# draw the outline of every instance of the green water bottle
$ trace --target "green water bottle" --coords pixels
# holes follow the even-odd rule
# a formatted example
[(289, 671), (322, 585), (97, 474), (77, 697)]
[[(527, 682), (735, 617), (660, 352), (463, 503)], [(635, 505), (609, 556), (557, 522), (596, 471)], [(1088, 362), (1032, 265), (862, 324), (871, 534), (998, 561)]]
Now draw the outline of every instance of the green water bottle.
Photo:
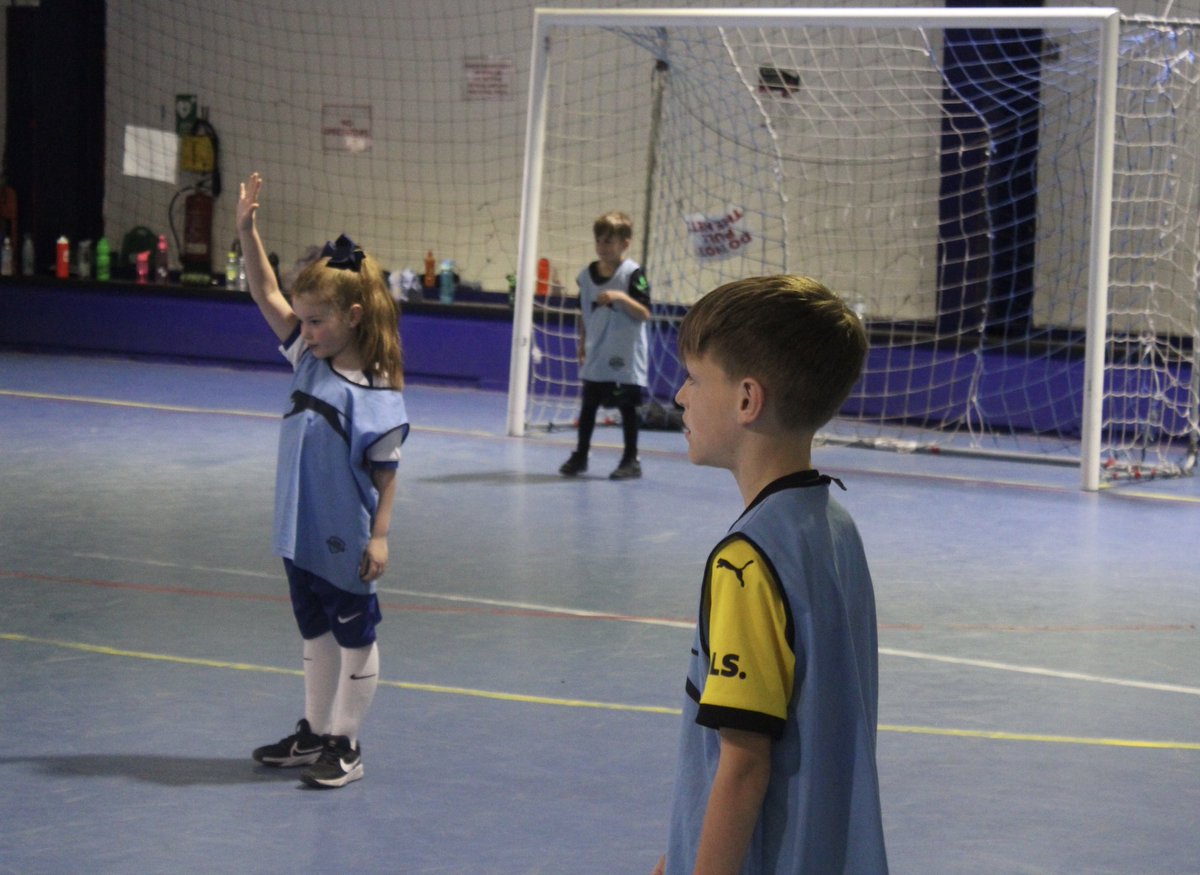
[(96, 256), (95, 263), (96, 279), (99, 281), (111, 281), (111, 251), (110, 244), (106, 237), (101, 236), (96, 245)]

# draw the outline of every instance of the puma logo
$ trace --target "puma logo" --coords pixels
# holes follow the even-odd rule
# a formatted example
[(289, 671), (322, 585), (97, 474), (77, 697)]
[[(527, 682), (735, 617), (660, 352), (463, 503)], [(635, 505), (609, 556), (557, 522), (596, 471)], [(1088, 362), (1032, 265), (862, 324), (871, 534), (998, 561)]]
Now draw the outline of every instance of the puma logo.
[(745, 583), (743, 573), (748, 566), (754, 563), (754, 560), (750, 560), (744, 565), (740, 567), (735, 566), (723, 557), (717, 560), (716, 567), (731, 570), (736, 576), (742, 588), (745, 588)]

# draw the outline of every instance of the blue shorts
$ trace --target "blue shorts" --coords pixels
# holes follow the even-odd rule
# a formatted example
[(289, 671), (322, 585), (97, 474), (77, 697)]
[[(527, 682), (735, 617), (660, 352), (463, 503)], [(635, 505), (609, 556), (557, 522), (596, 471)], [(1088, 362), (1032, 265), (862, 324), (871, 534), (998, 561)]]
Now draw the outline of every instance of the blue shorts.
[(362, 595), (344, 591), (318, 576), (295, 566), (289, 559), (284, 559), (294, 613), (302, 638), (312, 639), (331, 631), (340, 646), (353, 649), (367, 647), (376, 642), (376, 626), (382, 618), (376, 594)]

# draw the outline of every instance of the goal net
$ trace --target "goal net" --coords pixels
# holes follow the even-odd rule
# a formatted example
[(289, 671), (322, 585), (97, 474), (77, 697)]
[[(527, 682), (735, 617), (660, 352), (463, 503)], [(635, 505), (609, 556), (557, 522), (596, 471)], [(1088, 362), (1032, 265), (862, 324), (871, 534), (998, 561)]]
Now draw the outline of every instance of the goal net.
[(593, 259), (592, 220), (615, 208), (635, 217), (633, 257), (646, 267), (653, 302), (650, 396), (644, 413), (651, 424), (670, 412), (682, 372), (675, 350), (676, 328), (690, 304), (723, 281), (783, 271), (814, 276), (842, 294), (863, 316), (872, 342), (864, 376), (822, 439), (912, 450), (995, 454), (1080, 465), (1085, 489), (1107, 478), (1161, 476), (1190, 471), (1196, 448), (1198, 379), (1192, 366), (1197, 327), (1199, 33), (1193, 24), (1118, 18), (1114, 9), (983, 10), (540, 11), (535, 23), (508, 431), (572, 426), (578, 407), (576, 273)]

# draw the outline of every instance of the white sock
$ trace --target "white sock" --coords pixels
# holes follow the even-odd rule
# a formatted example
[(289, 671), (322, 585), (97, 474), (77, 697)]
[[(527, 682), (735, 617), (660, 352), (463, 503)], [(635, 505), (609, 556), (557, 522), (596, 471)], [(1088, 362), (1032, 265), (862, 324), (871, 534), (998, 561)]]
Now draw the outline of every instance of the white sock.
[(329, 734), (347, 736), (352, 747), (357, 745), (359, 731), (377, 689), (379, 674), (379, 654), (377, 645), (373, 643), (365, 648), (341, 648), (341, 672), (332, 712), (332, 728)]
[(303, 660), (305, 688), (305, 717), (314, 733), (323, 735), (331, 732), (332, 715), (341, 667), (340, 649), (331, 631), (312, 639), (305, 639), (303, 643)]

